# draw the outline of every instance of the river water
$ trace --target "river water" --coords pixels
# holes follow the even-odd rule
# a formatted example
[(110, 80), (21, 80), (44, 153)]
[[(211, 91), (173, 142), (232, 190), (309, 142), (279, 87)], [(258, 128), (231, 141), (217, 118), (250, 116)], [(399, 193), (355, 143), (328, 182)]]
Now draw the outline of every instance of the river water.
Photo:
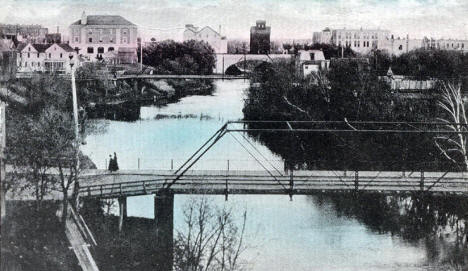
[[(249, 247), (242, 256), (248, 270), (424, 270), (433, 269), (430, 257), (424, 244), (409, 243), (399, 237), (386, 233), (379, 233), (372, 231), (355, 219), (338, 215), (330, 204), (318, 204), (315, 196), (295, 196), (291, 202), (287, 195), (230, 195), (228, 201), (224, 202), (224, 196), (208, 196), (214, 205), (221, 207), (225, 204), (233, 208), (238, 215), (247, 209), (246, 243)], [(141, 108), (140, 120), (134, 122), (110, 121), (105, 132), (88, 136), (87, 143), (82, 149), (99, 168), (106, 168), (109, 154), (117, 152), (120, 169), (165, 169), (176, 168), (186, 159), (228, 120), (242, 119), (242, 112), (244, 93), (249, 81), (240, 80), (224, 81), (215, 81), (215, 90), (212, 96), (194, 96), (183, 98), (179, 102), (162, 107), (150, 106)], [(228, 164), (230, 169), (262, 169), (232, 136), (225, 136), (193, 167), (200, 169), (226, 169)], [(128, 197), (128, 215), (152, 218), (154, 214), (152, 196)], [(176, 230), (183, 228), (183, 207), (193, 196), (175, 195), (174, 221)], [(268, 160), (275, 166), (281, 168), (283, 164), (280, 158), (258, 143), (253, 142), (264, 156), (263, 160)]]

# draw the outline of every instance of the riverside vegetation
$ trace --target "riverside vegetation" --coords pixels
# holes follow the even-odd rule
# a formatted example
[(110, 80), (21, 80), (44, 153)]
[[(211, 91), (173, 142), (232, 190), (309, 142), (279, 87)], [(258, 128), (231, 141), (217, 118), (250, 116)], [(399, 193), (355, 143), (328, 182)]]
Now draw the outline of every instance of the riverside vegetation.
[[(468, 92), (468, 56), (460, 53), (436, 50), (416, 50), (397, 57), (391, 57), (380, 51), (373, 52), (366, 57), (332, 60), (329, 70), (303, 78), (293, 62), (281, 61), (260, 67), (253, 74), (243, 111), (246, 120), (269, 120), (384, 121), (414, 122), (447, 121), (467, 124), (466, 104), (461, 95)], [(265, 144), (271, 150), (290, 162), (293, 167), (300, 169), (371, 170), (442, 170), (466, 171), (466, 137), (460, 136), (455, 154), (447, 155), (447, 147), (438, 145), (439, 135), (399, 135), (341, 134), (333, 133), (295, 134), (250, 132), (251, 136)], [(466, 199), (455, 196), (432, 196), (415, 192), (410, 195), (383, 195), (364, 193), (337, 196), (330, 194), (318, 195), (318, 204), (331, 203), (338, 214), (358, 219), (374, 231), (399, 235), (410, 242), (425, 242), (429, 258), (439, 261), (444, 270), (466, 270), (468, 266), (468, 218)], [(428, 90), (418, 99), (406, 98), (404, 94), (393, 91), (379, 76), (385, 76), (390, 66), (396, 74), (407, 75), (416, 80), (432, 79), (438, 81), (436, 89)], [(449, 98), (458, 111), (458, 119), (454, 119), (444, 106)], [(250, 128), (282, 127), (275, 124), (251, 123)], [(413, 129), (402, 124), (399, 129)], [(298, 124), (293, 124), (294, 128), (305, 127)], [(351, 128), (345, 124), (341, 128)]]

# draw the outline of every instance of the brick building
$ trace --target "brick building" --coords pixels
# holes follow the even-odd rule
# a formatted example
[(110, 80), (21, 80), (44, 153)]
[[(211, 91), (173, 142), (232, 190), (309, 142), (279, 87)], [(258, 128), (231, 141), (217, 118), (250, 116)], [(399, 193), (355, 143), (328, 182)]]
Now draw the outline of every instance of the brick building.
[(270, 52), (270, 40), (271, 28), (270, 26), (266, 26), (266, 21), (264, 20), (257, 20), (256, 22), (256, 26), (252, 26), (250, 30), (250, 54), (269, 54)]

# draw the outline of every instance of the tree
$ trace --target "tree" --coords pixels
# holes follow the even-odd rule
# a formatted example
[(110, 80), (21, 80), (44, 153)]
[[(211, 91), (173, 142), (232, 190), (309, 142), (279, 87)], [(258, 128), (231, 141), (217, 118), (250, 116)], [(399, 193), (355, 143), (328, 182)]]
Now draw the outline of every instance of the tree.
[[(57, 190), (61, 192), (63, 196), (64, 214), (62, 215), (66, 216), (65, 208), (68, 208), (69, 191), (76, 182), (78, 171), (77, 166), (77, 154), (78, 150), (74, 132), (74, 124), (70, 114), (62, 112), (53, 107), (45, 107), (37, 117), (29, 116), (22, 116), (16, 119), (14, 123), (9, 124), (10, 128), (8, 136), (9, 143), (7, 150), (7, 163), (13, 165), (14, 169), (13, 179), (18, 188), (22, 190), (28, 190), (33, 187), (33, 193), (36, 197), (37, 207), (39, 209), (44, 198), (53, 191)], [(50, 175), (54, 169), (58, 169), (58, 176), (55, 178)]]
[(191, 40), (181, 43), (170, 40), (152, 43), (143, 49), (143, 64), (154, 67), (158, 73), (165, 74), (211, 74), (215, 65), (216, 61), (213, 48), (207, 43), (203, 41), (199, 41)]
[(231, 271), (240, 269), (241, 264), (239, 258), (241, 254), (246, 248), (243, 240), (244, 236), (247, 215), (245, 210), (242, 217), (242, 226), (239, 228), (234, 222), (234, 215), (233, 210), (225, 207), (221, 209), (214, 209), (208, 199), (204, 197), (203, 198), (190, 201), (184, 208), (184, 216), (186, 229), (178, 231), (176, 238), (174, 247), (175, 257), (175, 270), (190, 270), (194, 271), (203, 270), (227, 270)]
[(463, 164), (464, 170), (468, 170), (468, 118), (467, 111), (465, 107), (465, 103), (461, 94), (461, 84), (455, 85), (451, 83), (443, 83), (441, 89), (441, 97), (438, 103), (439, 106), (445, 114), (445, 117), (440, 117), (437, 119), (445, 123), (446, 123), (445, 128), (449, 131), (455, 132), (454, 136), (440, 134), (433, 139), (437, 147), (446, 158), (456, 164)]

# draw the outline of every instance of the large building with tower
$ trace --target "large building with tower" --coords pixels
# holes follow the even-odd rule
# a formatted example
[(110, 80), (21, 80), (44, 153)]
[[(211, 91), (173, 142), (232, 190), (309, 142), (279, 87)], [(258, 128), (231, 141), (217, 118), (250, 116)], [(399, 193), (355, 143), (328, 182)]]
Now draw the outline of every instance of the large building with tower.
[(252, 26), (250, 30), (250, 54), (269, 54), (270, 52), (270, 40), (271, 28), (270, 26), (266, 26), (266, 21), (264, 20), (257, 20), (256, 22), (256, 26)]
[(102, 58), (105, 53), (110, 52), (115, 52), (118, 58), (120, 63), (137, 63), (137, 26), (119, 15), (86, 15), (84, 11), (80, 19), (69, 26), (70, 46), (76, 50), (81, 55), (92, 61)]

